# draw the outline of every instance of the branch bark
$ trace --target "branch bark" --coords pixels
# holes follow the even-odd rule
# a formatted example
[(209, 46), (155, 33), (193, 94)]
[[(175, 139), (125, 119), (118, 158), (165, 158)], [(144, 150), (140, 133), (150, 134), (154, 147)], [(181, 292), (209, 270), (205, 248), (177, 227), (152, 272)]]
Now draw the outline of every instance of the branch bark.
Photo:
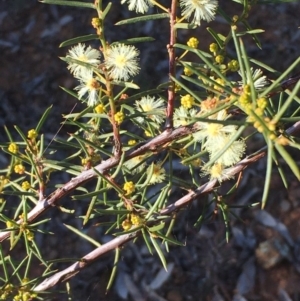
[(176, 16), (177, 0), (172, 0), (171, 9), (169, 13), (170, 17), (170, 40), (169, 45), (167, 45), (168, 52), (169, 56), (169, 77), (168, 98), (167, 109), (166, 128), (170, 128), (169, 129), (173, 128), (173, 117), (174, 110), (175, 88), (175, 84), (173, 80), (172, 81), (172, 77), (175, 77), (176, 69), (174, 44), (176, 43), (176, 31), (175, 27), (176, 21)]
[[(34, 291), (39, 292), (44, 291), (74, 276), (83, 269), (95, 261), (104, 254), (115, 249), (116, 248), (120, 247), (127, 242), (135, 238), (139, 235), (141, 231), (139, 230), (132, 233), (122, 235), (117, 237), (113, 239), (107, 243), (97, 248), (85, 256), (80, 260), (70, 266), (64, 270), (57, 273), (50, 277), (46, 279), (36, 287), (35, 286)], [(159, 212), (159, 215), (169, 215), (181, 208), (185, 206), (196, 199), (200, 196), (210, 192), (214, 189), (218, 182), (215, 180), (211, 180), (198, 188), (194, 191), (192, 191), (174, 203), (169, 205), (164, 209)], [(264, 156), (265, 156), (266, 152), (261, 152), (249, 158), (246, 158), (233, 167), (228, 170), (227, 175), (233, 176), (245, 169), (248, 165), (252, 164), (257, 161)], [(224, 178), (225, 181), (228, 178)]]
[[(95, 167), (95, 169), (91, 169), (84, 171), (78, 176), (73, 178), (68, 182), (45, 198), (39, 201), (35, 207), (28, 213), (26, 222), (30, 224), (50, 208), (57, 205), (59, 201), (70, 193), (76, 188), (93, 179), (98, 176), (95, 170), (102, 174), (114, 167), (118, 165), (120, 161), (120, 156), (114, 157), (104, 161)], [(191, 134), (197, 130), (195, 129), (186, 127), (182, 127), (174, 130), (166, 130), (158, 136), (139, 146), (139, 145), (133, 150), (126, 152), (125, 161), (148, 152), (156, 152), (167, 147), (168, 143)], [(12, 231), (4, 231), (0, 233), (0, 243), (9, 237)], [(20, 224), (24, 221), (20, 219), (16, 222)]]

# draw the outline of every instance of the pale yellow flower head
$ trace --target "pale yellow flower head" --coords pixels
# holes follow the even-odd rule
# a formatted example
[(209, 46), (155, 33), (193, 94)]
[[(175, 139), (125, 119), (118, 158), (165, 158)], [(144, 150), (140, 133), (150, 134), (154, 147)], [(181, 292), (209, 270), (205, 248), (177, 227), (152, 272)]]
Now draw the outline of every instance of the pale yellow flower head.
[[(98, 103), (99, 99), (100, 84), (97, 80), (93, 75), (93, 71), (89, 69), (86, 69), (82, 71), (78, 77), (80, 81), (80, 85), (74, 88), (76, 89), (74, 90), (78, 90), (78, 95), (80, 100), (82, 99), (89, 104), (87, 105), (92, 107), (94, 106)], [(87, 95), (86, 99), (84, 96)]]
[(105, 63), (108, 70), (109, 74), (114, 80), (118, 81), (123, 80), (128, 80), (132, 76), (138, 75), (140, 68), (138, 62), (139, 50), (135, 47), (131, 45), (118, 44), (110, 47), (107, 52), (106, 55)]
[(193, 18), (192, 22), (197, 25), (199, 26), (202, 19), (203, 20), (208, 21), (208, 22), (213, 20), (218, 6), (218, 1), (214, 0), (180, 0), (180, 5), (182, 9), (182, 15), (185, 19), (189, 19), (193, 14)]
[[(100, 51), (89, 46), (88, 45), (87, 49), (85, 44), (79, 43), (79, 44), (75, 46), (70, 49), (67, 55), (67, 57), (86, 63), (96, 66), (101, 63), (99, 59), (101, 55)], [(69, 63), (68, 68), (72, 74), (73, 73), (76, 77), (81, 75), (82, 71), (85, 71), (87, 68), (74, 62), (75, 63)]]
[(122, 0), (121, 3), (123, 4), (127, 2), (129, 4), (128, 9), (130, 10), (134, 10), (138, 13), (142, 13), (143, 14), (147, 12), (150, 6), (152, 6), (152, 5), (151, 1), (147, 0)]

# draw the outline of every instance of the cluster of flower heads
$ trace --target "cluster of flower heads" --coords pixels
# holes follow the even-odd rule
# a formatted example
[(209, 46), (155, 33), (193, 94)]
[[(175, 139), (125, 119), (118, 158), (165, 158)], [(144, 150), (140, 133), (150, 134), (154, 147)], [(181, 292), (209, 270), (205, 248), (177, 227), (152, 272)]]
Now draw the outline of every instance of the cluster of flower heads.
[[(199, 110), (194, 107), (194, 100), (190, 95), (181, 96), (181, 106), (175, 109), (174, 116), (174, 127), (185, 126), (192, 123), (199, 130), (193, 134), (193, 140), (196, 142), (201, 142), (202, 150), (208, 151), (209, 159), (215, 158), (213, 166), (206, 168), (203, 172), (204, 175), (210, 174), (211, 179), (216, 179), (221, 182), (225, 178), (230, 178), (230, 176), (226, 174), (226, 168), (231, 166), (240, 161), (245, 151), (246, 147), (244, 139), (235, 139), (236, 137), (238, 128), (234, 125), (225, 125), (226, 121), (231, 116), (223, 109), (213, 114), (221, 103), (219, 99), (215, 97), (202, 101), (200, 105), (201, 110)], [(205, 122), (200, 121), (194, 122), (192, 121), (202, 116), (208, 114), (212, 112)]]
[[(206, 122), (196, 122), (195, 125), (199, 130), (193, 135), (194, 140), (202, 143), (202, 149), (208, 152), (209, 156), (209, 159), (215, 159), (213, 165), (205, 169), (203, 174), (209, 174), (211, 178), (220, 181), (230, 177), (226, 169), (240, 161), (245, 151), (246, 147), (244, 139), (236, 139), (238, 127), (234, 125), (226, 125), (226, 121), (230, 116), (224, 109), (214, 113), (212, 112), (217, 110), (220, 103), (219, 98), (209, 98), (200, 104), (201, 110), (196, 109), (197, 105), (193, 96), (187, 94), (181, 96), (181, 106), (174, 111), (174, 127), (184, 126), (193, 123), (193, 119), (200, 117), (204, 114), (211, 112), (213, 113), (208, 117)], [(265, 77), (260, 69), (254, 70), (251, 68), (251, 78), (246, 77), (246, 85), (247, 87), (252, 80), (255, 90), (259, 90), (265, 87), (268, 83), (267, 78)], [(258, 108), (255, 112), (259, 115), (258, 110), (263, 111), (266, 105), (264, 99), (258, 99), (257, 104)], [(244, 93), (240, 97), (237, 103), (241, 108), (242, 102), (241, 100), (245, 98)], [(239, 87), (243, 87), (243, 82), (237, 82)], [(220, 82), (220, 85), (225, 84)], [(250, 92), (246, 95), (249, 96)], [(216, 89), (219, 87), (213, 87)], [(212, 79), (216, 81), (213, 77)]]
[(213, 165), (203, 172), (206, 174), (210, 174), (211, 178), (220, 181), (226, 177), (226, 172), (225, 168), (233, 165), (240, 161), (245, 151), (246, 147), (244, 139), (235, 140), (237, 130), (237, 126), (233, 125), (227, 125), (217, 122), (220, 121), (225, 121), (231, 116), (223, 109), (211, 115), (208, 119), (213, 121), (211, 122), (196, 122), (196, 126), (198, 127), (199, 131), (194, 134), (194, 140), (202, 142), (203, 149), (207, 151), (210, 159), (216, 158)]
[[(204, 174), (210, 174), (211, 178), (221, 181), (226, 178), (230, 177), (225, 168), (235, 164), (240, 161), (245, 151), (245, 141), (242, 139), (237, 139), (237, 132), (238, 128), (234, 125), (226, 125), (226, 120), (231, 116), (224, 110), (220, 110), (216, 112), (218, 108), (223, 102), (217, 97), (210, 98), (197, 104), (195, 98), (189, 94), (185, 94), (180, 97), (181, 106), (175, 109), (174, 116), (174, 127), (185, 126), (193, 123), (198, 128), (198, 132), (194, 134), (194, 141), (201, 142), (202, 149), (208, 152), (210, 160), (214, 161), (213, 167), (204, 167)], [(269, 81), (260, 69), (255, 69), (251, 68), (249, 73), (246, 73), (244, 77), (239, 69), (239, 63), (235, 60), (231, 60), (228, 64), (227, 71), (236, 72), (243, 78), (243, 81), (237, 81), (235, 87), (231, 90), (239, 96), (235, 104), (248, 115), (247, 122), (253, 122), (254, 127), (260, 132), (266, 129), (266, 126), (262, 126), (255, 116), (258, 116), (264, 120), (264, 125), (267, 125), (269, 136), (275, 139), (274, 130), (274, 125), (270, 119), (262, 117), (268, 101), (264, 98), (252, 99), (251, 90), (251, 84), (257, 92), (269, 85)], [(217, 78), (214, 75), (210, 76), (211, 81), (200, 78), (206, 86), (213, 88), (216, 91), (223, 93), (226, 82), (223, 78)], [(224, 60), (224, 56), (218, 55), (218, 46), (215, 42), (210, 45), (210, 52), (213, 52), (216, 64), (222, 64)], [(193, 37), (188, 40), (187, 45), (192, 48), (197, 48), (199, 41)], [(186, 76), (192, 76), (193, 74), (188, 65), (182, 70)], [(204, 115), (210, 114), (206, 122), (195, 122), (196, 119)], [(176, 92), (180, 91), (180, 87), (176, 87)], [(232, 97), (236, 100), (236, 95)], [(201, 106), (201, 110), (197, 109)]]
[[(202, 20), (209, 22), (213, 20), (218, 6), (218, 0), (180, 0), (180, 6), (182, 10), (181, 14), (182, 14), (183, 18), (189, 20), (193, 14), (192, 23), (199, 26)], [(121, 3), (123, 4), (127, 2), (129, 10), (134, 10), (138, 13), (145, 14), (152, 5), (151, 0), (122, 0)]]
[(115, 81), (126, 81), (131, 77), (139, 73), (140, 68), (138, 62), (139, 52), (137, 48), (131, 45), (119, 44), (114, 45), (108, 48), (104, 54), (103, 52), (104, 59), (102, 65), (100, 65), (102, 54), (99, 50), (91, 48), (89, 45), (87, 48), (85, 44), (79, 43), (79, 44), (70, 49), (67, 58), (69, 59), (68, 68), (75, 78), (79, 80), (80, 84), (74, 89), (78, 91), (78, 98), (87, 102), (88, 106), (95, 106), (99, 101), (101, 86), (101, 79), (104, 69), (106, 70), (110, 78)]
[[(184, 126), (190, 124), (194, 124), (198, 131), (193, 134), (193, 141), (201, 143), (202, 150), (207, 152), (209, 156), (209, 161), (212, 160), (213, 166), (204, 166), (203, 175), (210, 175), (210, 179), (216, 179), (219, 181), (230, 178), (227, 168), (239, 162), (244, 154), (246, 147), (244, 139), (238, 139), (237, 132), (239, 127), (229, 124), (231, 122), (226, 122), (230, 116), (225, 109), (218, 111), (218, 107), (223, 103), (218, 97), (209, 98), (197, 104), (195, 98), (189, 94), (185, 94), (180, 97), (181, 106), (175, 109), (174, 116), (174, 127)], [(248, 86), (252, 82), (255, 89), (260, 90), (266, 86), (268, 82), (260, 69), (254, 70), (251, 68), (250, 78), (246, 75), (245, 83), (238, 81), (235, 93), (239, 94), (246, 89), (241, 90), (245, 85)], [(211, 86), (218, 91), (223, 92), (223, 87), (227, 84), (222, 80), (212, 76), (211, 80), (218, 84), (213, 85), (209, 83), (206, 84)], [(238, 71), (238, 63), (232, 59), (230, 71)], [(197, 41), (192, 37), (188, 42), (188, 47), (197, 47)], [(210, 114), (206, 122), (194, 122), (197, 118)], [(265, 101), (258, 99), (257, 104), (262, 111), (265, 106)], [(241, 101), (239, 100), (237, 104), (241, 109)], [(184, 72), (185, 74), (189, 71), (187, 67)], [(242, 94), (239, 99), (244, 99)], [(216, 49), (211, 50), (216, 52)], [(248, 92), (247, 96), (251, 95)], [(199, 111), (198, 107), (202, 108)], [(192, 75), (192, 73), (187, 75)]]

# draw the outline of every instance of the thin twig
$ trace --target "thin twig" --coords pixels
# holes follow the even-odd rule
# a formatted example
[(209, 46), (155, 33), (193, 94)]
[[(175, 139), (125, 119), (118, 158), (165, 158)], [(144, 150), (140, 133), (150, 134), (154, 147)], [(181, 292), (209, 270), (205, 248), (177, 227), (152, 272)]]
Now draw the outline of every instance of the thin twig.
[(176, 21), (176, 14), (177, 0), (172, 0), (171, 9), (169, 13), (170, 17), (170, 42), (167, 46), (169, 57), (169, 76), (168, 99), (167, 109), (166, 128), (168, 129), (173, 128), (173, 115), (174, 109), (175, 89), (175, 84), (173, 80), (171, 79), (175, 77), (176, 70), (175, 57), (175, 52), (174, 45), (176, 42), (176, 31), (175, 27)]

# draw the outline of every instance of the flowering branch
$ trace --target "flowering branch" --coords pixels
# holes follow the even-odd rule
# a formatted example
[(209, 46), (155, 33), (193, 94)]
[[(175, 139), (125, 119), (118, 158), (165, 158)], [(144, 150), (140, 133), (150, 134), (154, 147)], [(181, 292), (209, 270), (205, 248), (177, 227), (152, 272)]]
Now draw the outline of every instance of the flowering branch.
[[(97, 248), (83, 257), (83, 258), (64, 270), (59, 272), (48, 278), (33, 289), (37, 292), (44, 291), (60, 283), (69, 279), (92, 263), (104, 254), (117, 248), (122, 246), (127, 242), (137, 237), (140, 233), (140, 230), (132, 233), (122, 235), (115, 238), (109, 242)], [(36, 208), (31, 211), (28, 215), (28, 222), (31, 222), (35, 219), (51, 206), (52, 206), (60, 199), (76, 187), (91, 179), (96, 176), (94, 170), (88, 170), (72, 180), (61, 188), (57, 190), (46, 199), (43, 203), (39, 203)], [(151, 140), (147, 143), (136, 150), (130, 152), (127, 156), (128, 159), (141, 154), (147, 150), (155, 151), (164, 144), (171, 141), (174, 137), (178, 138), (192, 132), (190, 128), (182, 127), (172, 132), (166, 131), (159, 136)], [(180, 199), (160, 211), (158, 215), (169, 215), (193, 201), (201, 196), (210, 192), (214, 189), (218, 182), (214, 179), (206, 183), (195, 190), (190, 192)], [(266, 151), (262, 150), (255, 155), (245, 158), (233, 167), (228, 169), (226, 176), (232, 177), (241, 172), (250, 165), (254, 163), (266, 155)], [(118, 161), (115, 157), (102, 163), (95, 168), (98, 172), (102, 172), (116, 165)], [(300, 129), (300, 122), (297, 122), (285, 132), (290, 135), (297, 133)], [(9, 232), (0, 234), (0, 242), (9, 236)], [(224, 180), (228, 179), (224, 176)]]
[[(86, 255), (79, 261), (78, 261), (62, 271), (59, 272), (46, 279), (36, 287), (34, 289), (35, 293), (36, 292), (44, 291), (56, 285), (57, 284), (67, 280), (74, 276), (83, 269), (92, 263), (104, 254), (115, 249), (120, 247), (129, 241), (135, 238), (139, 235), (141, 231), (140, 230), (127, 234), (122, 235), (115, 238), (94, 250)], [(159, 212), (158, 215), (170, 215), (174, 212), (187, 205), (193, 201), (201, 196), (210, 192), (214, 189), (218, 182), (214, 179), (206, 183), (195, 190), (190, 192), (182, 198), (171, 204), (164, 209)], [(254, 156), (244, 159), (229, 170), (227, 174), (233, 177), (235, 175), (243, 171), (247, 167), (260, 159), (265, 156), (266, 152), (262, 151)], [(225, 181), (228, 178), (224, 178)], [(300, 129), (300, 122), (299, 127)]]
[[(58, 205), (58, 202), (76, 188), (93, 179), (99, 175), (97, 173), (105, 174), (105, 172), (118, 165), (120, 158), (113, 157), (97, 165), (94, 169), (86, 170), (52, 193), (37, 204), (27, 215), (27, 223), (29, 224), (33, 222), (47, 210), (54, 206)], [(191, 134), (197, 130), (193, 127), (181, 127), (172, 131), (166, 130), (161, 134), (135, 149), (128, 151), (125, 155), (125, 161), (144, 154), (149, 151), (153, 152), (157, 152), (167, 147), (168, 144), (177, 139), (179, 139)], [(169, 214), (178, 208), (193, 200), (201, 194), (211, 191), (218, 181), (214, 180), (203, 185), (194, 192), (188, 194), (175, 203), (170, 205), (161, 211), (161, 214)], [(249, 165), (266, 155), (265, 147), (254, 156), (246, 158), (242, 160), (233, 167), (228, 169), (225, 176), (220, 180), (225, 180), (239, 173)], [(299, 121), (285, 131), (289, 135), (294, 135), (300, 131), (300, 122)], [(9, 237), (11, 232), (7, 231), (0, 233), (0, 242), (2, 242)], [(15, 223), (20, 224), (24, 221), (22, 218)]]
[[(128, 4), (128, 8), (144, 15), (153, 4), (165, 13), (121, 20), (116, 26), (167, 18), (170, 23), (170, 35), (167, 47), (168, 55), (168, 80), (167, 105), (160, 88), (133, 92), (139, 88), (132, 80), (143, 68), (140, 64), (140, 52), (133, 44), (152, 40), (152, 37), (139, 37), (116, 41), (106, 38), (105, 27), (106, 18), (113, 4), (95, 0), (94, 4), (76, 1), (41, 0), (47, 3), (84, 7), (96, 10), (98, 15), (91, 23), (97, 34), (82, 36), (63, 42), (62, 46), (73, 45), (64, 59), (71, 73), (80, 83), (73, 91), (65, 90), (87, 105), (82, 112), (71, 113), (64, 117), (76, 129), (69, 139), (56, 141), (71, 150), (71, 155), (60, 161), (51, 160), (52, 151), (45, 157), (43, 134), (37, 141), (38, 136), (49, 110), (45, 112), (35, 129), (27, 136), (18, 130), (23, 141), (15, 141), (8, 131), (10, 143), (1, 145), (4, 151), (11, 156), (11, 162), (0, 177), (0, 191), (4, 196), (8, 194), (18, 196), (21, 202), (11, 211), (11, 204), (4, 198), (0, 197), (1, 221), (6, 225), (0, 235), (0, 243), (10, 237), (10, 253), (21, 238), (25, 243), (27, 253), (19, 266), (9, 275), (4, 253), (0, 251), (0, 260), (5, 276), (1, 278), (0, 294), (4, 299), (27, 300), (37, 297), (35, 292), (44, 291), (72, 277), (106, 253), (112, 250), (116, 251), (114, 266), (108, 286), (112, 283), (119, 258), (119, 247), (139, 236), (144, 239), (150, 251), (153, 246), (166, 268), (166, 262), (161, 247), (156, 241), (157, 237), (168, 243), (175, 242), (169, 237), (177, 211), (204, 195), (217, 189), (221, 182), (233, 178), (250, 165), (263, 157), (268, 155), (262, 206), (267, 198), (273, 165), (278, 153), (283, 158), (297, 178), (300, 179), (300, 171), (297, 164), (285, 149), (286, 145), (299, 149), (296, 139), (288, 136), (300, 131), (300, 121), (287, 130), (285, 124), (296, 122), (299, 114), (297, 108), (291, 115), (289, 111), (300, 87), (299, 74), (279, 83), (299, 64), (297, 60), (274, 82), (268, 81), (262, 70), (252, 68), (253, 64), (262, 65), (249, 59), (241, 37), (246, 32), (241, 32), (239, 26), (244, 25), (250, 8), (245, 1), (242, 15), (231, 18), (218, 9), (218, 0), (171, 0), (168, 9), (156, 0), (121, 0), (121, 4)], [(59, 206), (62, 199), (76, 189), (86, 192), (73, 195), (75, 200), (88, 200), (88, 206), (83, 224), (104, 214), (110, 214), (108, 232), (119, 236), (92, 251), (70, 266), (37, 284), (38, 279), (28, 280), (33, 256), (46, 266), (47, 272), (51, 267), (40, 255), (40, 246), (34, 242), (34, 234), (39, 224), (48, 220), (36, 221), (44, 212), (52, 207)], [(184, 44), (177, 42), (177, 31), (196, 27), (213, 20), (218, 11), (228, 24), (230, 32), (226, 37), (216, 32), (212, 28), (208, 29), (214, 42), (209, 45), (209, 52), (198, 48), (199, 40), (193, 36)], [(267, 146), (243, 159), (249, 137), (243, 138), (244, 129), (250, 127), (265, 139)], [(77, 175), (44, 198), (46, 186), (53, 170)], [(173, 170), (176, 159), (188, 168), (190, 182), (180, 178)], [(295, 88), (278, 105), (270, 99), (276, 93), (295, 84)], [(169, 199), (170, 191), (174, 187), (189, 189), (183, 197), (171, 203)], [(235, 45), (236, 57), (229, 56), (226, 47), (231, 38)], [(197, 177), (200, 171), (201, 176), (208, 175), (210, 180), (198, 188)], [(97, 39), (100, 46), (94, 49), (82, 43)], [(232, 118), (231, 112), (237, 109), (245, 113), (239, 118)], [(248, 34), (255, 36), (259, 31), (246, 26)], [(98, 179), (91, 188), (82, 186), (93, 179)], [(241, 81), (232, 81), (236, 74), (241, 76)], [(181, 76), (176, 73), (177, 63), (181, 70)], [(161, 125), (164, 121), (166, 126), (161, 134)], [(190, 61), (188, 54), (195, 58)], [(78, 235), (77, 229), (72, 230)], [(180, 12), (182, 18), (176, 15)]]
[[(141, 232), (139, 229), (138, 231), (118, 236), (107, 243), (97, 248), (83, 257), (80, 261), (78, 261), (67, 268), (57, 273), (46, 279), (36, 287), (34, 289), (35, 292), (45, 291), (50, 288), (58, 284), (71, 278), (106, 253), (120, 247), (138, 236)], [(197, 199), (201, 196), (214, 190), (214, 189), (218, 183), (216, 179), (213, 179), (195, 190), (190, 192), (175, 202), (169, 205), (158, 213), (158, 215), (170, 215), (181, 208), (188, 205), (191, 202)], [(223, 180), (228, 180), (227, 176), (232, 177), (238, 174), (250, 165), (256, 162), (265, 156), (266, 154), (265, 148), (262, 149), (254, 155), (247, 157), (228, 170)], [(290, 135), (297, 134), (300, 130), (300, 122), (298, 122), (285, 131)]]
[[(98, 165), (93, 169), (91, 169), (84, 171), (78, 176), (73, 178), (68, 182), (64, 185), (56, 190), (48, 196), (42, 200), (38, 202), (36, 206), (28, 213), (27, 218), (27, 223), (30, 224), (35, 220), (47, 210), (52, 207), (57, 205), (60, 200), (71, 192), (76, 188), (93, 179), (98, 176), (98, 173), (105, 174), (109, 170), (114, 167), (118, 165), (120, 161), (120, 157), (113, 157)], [(166, 130), (158, 136), (150, 140), (146, 143), (140, 146), (137, 146), (135, 150), (131, 150), (126, 153), (124, 162), (130, 159), (144, 154), (150, 151), (152, 152), (156, 152), (163, 149), (167, 147), (168, 144), (176, 139), (181, 138), (193, 133), (195, 130), (194, 128), (182, 127), (172, 131)], [(0, 242), (1, 242), (10, 236), (11, 232), (9, 231), (4, 232), (0, 233)], [(15, 223), (20, 224), (24, 221), (22, 218)]]

